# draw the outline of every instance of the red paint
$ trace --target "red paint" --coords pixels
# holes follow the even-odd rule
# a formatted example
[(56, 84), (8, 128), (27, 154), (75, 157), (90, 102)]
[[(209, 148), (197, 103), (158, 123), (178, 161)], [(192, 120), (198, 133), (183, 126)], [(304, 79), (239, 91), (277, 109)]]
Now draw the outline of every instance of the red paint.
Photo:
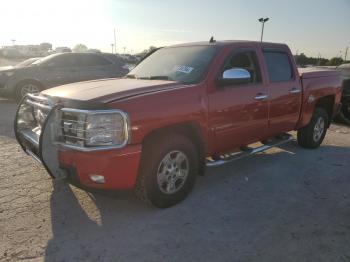
[[(130, 188), (135, 185), (140, 159), (141, 144), (146, 136), (156, 129), (176, 124), (193, 123), (199, 126), (206, 146), (206, 155), (211, 155), (220, 153), (285, 132), (300, 128), (308, 124), (318, 99), (328, 95), (335, 95), (334, 107), (339, 106), (341, 95), (341, 81), (339, 75), (334, 73), (325, 76), (326, 72), (310, 73), (303, 73), (301, 79), (289, 49), (286, 45), (254, 42), (216, 42), (220, 50), (212, 62), (206, 76), (201, 83), (195, 85), (187, 86), (177, 84), (171, 89), (160, 89), (150, 93), (145, 93), (127, 98), (122, 98), (112, 94), (103, 97), (101, 101), (109, 101), (109, 107), (123, 110), (130, 116), (132, 128), (132, 143), (124, 148), (112, 151), (86, 153), (71, 151), (64, 151), (61, 155), (61, 161), (66, 164), (76, 167), (81, 183), (88, 186), (107, 188)], [(248, 48), (254, 50), (257, 55), (262, 75), (262, 83), (255, 85), (247, 85), (227, 87), (219, 87), (216, 80), (220, 69), (227, 56), (234, 50), (240, 48)], [(284, 50), (289, 56), (293, 67), (294, 77), (291, 81), (280, 83), (270, 83), (263, 55), (262, 48), (276, 48)], [(100, 185), (92, 182), (88, 177), (90, 173), (103, 174), (106, 178), (106, 184)], [(270, 97), (265, 101), (257, 101), (253, 98), (260, 93), (266, 93)], [(296, 94), (288, 93), (293, 88), (299, 88), (303, 92)], [(316, 100), (310, 104), (309, 99), (311, 94)], [(111, 101), (116, 97), (118, 97), (116, 101)], [(94, 101), (99, 101), (98, 97)]]
[[(81, 152), (70, 150), (61, 150), (59, 153), (59, 160), (62, 166), (66, 166), (73, 167), (76, 171), (81, 183), (86, 186), (91, 187), (105, 189), (126, 189), (134, 187), (138, 171), (141, 153), (141, 145), (129, 145), (129, 146), (116, 150), (88, 152)], [(98, 184), (91, 181), (89, 174), (101, 175), (105, 176), (106, 184)]]

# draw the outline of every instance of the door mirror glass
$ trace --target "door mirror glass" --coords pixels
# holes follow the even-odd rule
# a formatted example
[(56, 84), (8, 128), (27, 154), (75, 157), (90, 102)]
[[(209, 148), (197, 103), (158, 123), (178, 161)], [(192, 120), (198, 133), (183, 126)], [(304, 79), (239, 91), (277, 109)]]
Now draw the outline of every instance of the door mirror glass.
[(251, 82), (251, 74), (246, 69), (238, 68), (233, 68), (224, 71), (222, 76), (219, 80), (220, 85), (238, 84), (242, 84)]

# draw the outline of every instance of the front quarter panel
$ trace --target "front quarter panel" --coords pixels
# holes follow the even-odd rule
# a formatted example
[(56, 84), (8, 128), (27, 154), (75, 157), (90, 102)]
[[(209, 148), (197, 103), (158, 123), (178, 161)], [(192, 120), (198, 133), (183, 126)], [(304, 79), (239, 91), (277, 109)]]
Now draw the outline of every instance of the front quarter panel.
[(157, 93), (146, 94), (134, 97), (113, 102), (109, 104), (110, 107), (123, 110), (125, 112), (129, 115), (131, 123), (131, 144), (141, 144), (145, 137), (153, 131), (163, 127), (167, 127), (172, 125), (193, 122), (197, 123), (201, 128), (204, 136), (207, 132), (206, 127), (207, 120), (206, 97), (203, 92), (204, 88), (200, 85), (192, 85), (190, 86), (181, 86), (175, 89), (156, 92)]

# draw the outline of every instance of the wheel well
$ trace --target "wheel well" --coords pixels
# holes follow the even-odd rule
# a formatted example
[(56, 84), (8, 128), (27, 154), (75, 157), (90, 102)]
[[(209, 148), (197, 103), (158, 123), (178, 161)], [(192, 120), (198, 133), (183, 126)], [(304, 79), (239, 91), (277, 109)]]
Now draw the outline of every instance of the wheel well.
[(333, 116), (333, 109), (334, 107), (335, 97), (334, 95), (330, 95), (328, 96), (327, 96), (320, 98), (317, 102), (315, 106), (315, 108), (321, 108), (325, 109), (328, 114), (329, 118), (329, 122), (328, 124), (330, 125), (331, 120)]
[(40, 81), (33, 79), (24, 79), (26, 80), (22, 80), (16, 84), (16, 91), (18, 87), (19, 89), (19, 86), (25, 83), (34, 83), (38, 85), (42, 88), (44, 88), (44, 86)]
[(178, 124), (162, 127), (153, 131), (144, 137), (142, 145), (144, 145), (155, 139), (159, 138), (161, 136), (165, 136), (170, 134), (174, 134), (174, 133), (183, 135), (189, 138), (194, 144), (199, 154), (198, 153), (200, 163), (199, 168), (199, 174), (203, 175), (205, 171), (205, 165), (206, 147), (205, 143), (204, 136), (198, 123), (193, 122), (184, 123)]

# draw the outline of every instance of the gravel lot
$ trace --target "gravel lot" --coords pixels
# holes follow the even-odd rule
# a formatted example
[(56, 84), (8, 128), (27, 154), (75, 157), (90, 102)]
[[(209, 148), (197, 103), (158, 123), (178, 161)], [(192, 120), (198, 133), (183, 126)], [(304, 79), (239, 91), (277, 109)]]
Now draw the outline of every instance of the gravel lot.
[(350, 261), (350, 128), (337, 125), (332, 126), (322, 147), (316, 150), (301, 149), (293, 142), (279, 148), (220, 167), (208, 169), (205, 177), (199, 177), (193, 192), (184, 202), (172, 208), (161, 210), (148, 206), (131, 196), (110, 196), (88, 193), (68, 185), (62, 181), (52, 181), (43, 169), (33, 160), (22, 152), (15, 141), (12, 129), (12, 123), (16, 105), (6, 100), (0, 100), (0, 261), (224, 261)]

